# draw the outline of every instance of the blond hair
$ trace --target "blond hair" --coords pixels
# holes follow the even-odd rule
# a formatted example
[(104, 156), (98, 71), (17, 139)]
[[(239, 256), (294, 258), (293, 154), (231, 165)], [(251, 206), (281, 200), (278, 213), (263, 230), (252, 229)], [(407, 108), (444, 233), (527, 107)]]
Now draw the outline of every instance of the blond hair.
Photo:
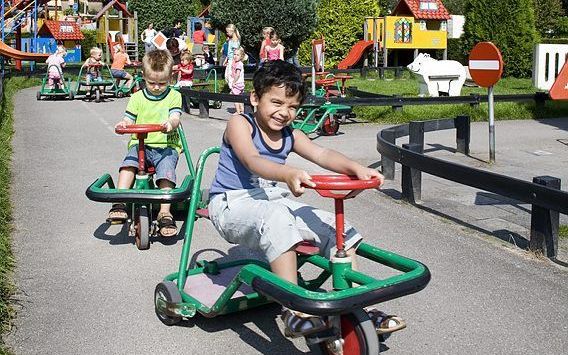
[(102, 50), (100, 48), (96, 47), (92, 47), (90, 50), (90, 56), (94, 56), (96, 54), (102, 53)]
[(267, 35), (272, 36), (273, 33), (275, 33), (275, 31), (273, 27), (264, 27), (262, 31), (263, 36), (264, 35)]
[(173, 58), (169, 51), (165, 50), (155, 50), (150, 52), (149, 52), (143, 57), (142, 62), (142, 66), (144, 74), (153, 73), (167, 77), (171, 76), (173, 63)]
[(242, 60), (243, 62), (248, 60), (248, 56), (245, 51), (243, 47), (239, 47), (234, 50), (234, 54), (239, 54), (241, 58), (241, 62)]
[(180, 60), (186, 60), (190, 62), (194, 61), (193, 60), (193, 57), (191, 53), (187, 52), (183, 52), (180, 57)]
[(241, 40), (241, 37), (239, 32), (237, 28), (234, 24), (228, 24), (226, 27), (226, 31), (231, 30), (236, 34), (239, 41)]
[(62, 45), (58, 45), (56, 50), (56, 54), (58, 54), (64, 56), (68, 53), (67, 52), (66, 48)]

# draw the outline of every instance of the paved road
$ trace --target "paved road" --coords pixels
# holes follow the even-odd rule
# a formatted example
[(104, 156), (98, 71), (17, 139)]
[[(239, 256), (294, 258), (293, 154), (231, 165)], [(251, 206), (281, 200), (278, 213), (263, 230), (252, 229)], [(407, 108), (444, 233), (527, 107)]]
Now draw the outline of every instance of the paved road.
[[(109, 228), (104, 221), (109, 206), (89, 201), (84, 194), (85, 188), (105, 171), (114, 174), (125, 151), (125, 139), (112, 134), (112, 126), (122, 115), (127, 99), (98, 104), (79, 101), (35, 103), (35, 90), (29, 88), (16, 96), (13, 178), (13, 197), (15, 208), (14, 250), (17, 261), (16, 278), (20, 308), (15, 331), (6, 338), (17, 354), (154, 354), (177, 353), (298, 354), (308, 351), (302, 341), (283, 338), (276, 306), (213, 319), (196, 318), (174, 327), (166, 327), (155, 316), (153, 306), (153, 288), (166, 274), (176, 270), (182, 243), (181, 237), (166, 240), (154, 239), (150, 251), (139, 252), (118, 225)], [(470, 354), (559, 354), (565, 351), (568, 340), (568, 272), (546, 261), (537, 259), (491, 236), (452, 222), (392, 198), (397, 182), (390, 182), (384, 192), (368, 191), (346, 205), (347, 215), (371, 244), (420, 260), (430, 267), (433, 279), (425, 291), (380, 305), (382, 309), (403, 316), (409, 324), (409, 328), (388, 339), (386, 354)], [(376, 164), (379, 159), (375, 146), (376, 125), (354, 124), (342, 127), (342, 136), (318, 138), (317, 143), (337, 148), (364, 164)], [(197, 221), (192, 250), (201, 258), (234, 258), (249, 254), (246, 250), (228, 244), (218, 236), (208, 222)], [(222, 111), (214, 114), (220, 118), (205, 120), (185, 115), (183, 119), (194, 159), (203, 148), (219, 143), (227, 115)], [(330, 202), (309, 193), (302, 200), (331, 210)], [(385, 270), (364, 262), (360, 268), (375, 276), (385, 275)], [(291, 163), (316, 172), (313, 167), (292, 157)], [(180, 163), (178, 174), (183, 175), (185, 167)], [(206, 177), (210, 181), (212, 166)]]

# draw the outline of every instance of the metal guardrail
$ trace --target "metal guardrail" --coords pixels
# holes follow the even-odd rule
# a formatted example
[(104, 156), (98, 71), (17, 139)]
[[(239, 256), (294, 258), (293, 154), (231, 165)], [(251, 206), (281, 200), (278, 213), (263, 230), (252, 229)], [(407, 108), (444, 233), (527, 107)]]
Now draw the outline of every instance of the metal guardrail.
[[(465, 154), (469, 154), (469, 143), (470, 133), (469, 116), (459, 116), (454, 119), (447, 119), (419, 122), (414, 122), (385, 129), (377, 133), (377, 149), (382, 157), (384, 173), (390, 178), (394, 178), (394, 162), (400, 163), (403, 167), (402, 175), (402, 195), (407, 201), (414, 202), (421, 199), (421, 173), (426, 173), (461, 184), (487, 191), (532, 205), (531, 236), (529, 243), (529, 249), (539, 251), (551, 258), (556, 258), (558, 246), (559, 213), (568, 215), (568, 192), (560, 190), (560, 179), (548, 176), (541, 176), (533, 178), (533, 183), (511, 177), (458, 164), (427, 156), (423, 154), (424, 141), (424, 133), (433, 131), (457, 128), (456, 140), (457, 151)], [(396, 145), (396, 139), (409, 135), (409, 144)], [(389, 167), (391, 161), (393, 166)]]

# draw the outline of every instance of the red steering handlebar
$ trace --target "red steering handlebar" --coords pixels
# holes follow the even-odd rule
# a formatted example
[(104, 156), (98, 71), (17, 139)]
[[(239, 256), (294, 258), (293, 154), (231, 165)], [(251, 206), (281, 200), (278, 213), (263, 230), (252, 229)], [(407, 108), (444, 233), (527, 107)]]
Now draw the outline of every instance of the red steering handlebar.
[(141, 134), (154, 132), (158, 132), (163, 131), (164, 127), (158, 124), (137, 124), (133, 125), (128, 125), (125, 127), (116, 127), (114, 131), (118, 134)]

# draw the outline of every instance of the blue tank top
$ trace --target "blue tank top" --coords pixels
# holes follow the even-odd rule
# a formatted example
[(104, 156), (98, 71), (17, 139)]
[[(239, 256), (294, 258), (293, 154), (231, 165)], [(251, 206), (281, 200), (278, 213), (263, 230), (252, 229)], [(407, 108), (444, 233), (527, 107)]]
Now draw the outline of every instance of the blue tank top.
[[(245, 168), (236, 155), (233, 149), (225, 140), (224, 135), (220, 153), (219, 164), (210, 191), (210, 197), (231, 190), (248, 189), (275, 186), (276, 182), (265, 180)], [(262, 157), (279, 164), (285, 164), (286, 159), (293, 148), (294, 140), (291, 127), (285, 127), (282, 131), (282, 146), (278, 149), (273, 149), (266, 144), (254, 118), (251, 115), (245, 114), (243, 116), (252, 127), (251, 137), (254, 145)]]

